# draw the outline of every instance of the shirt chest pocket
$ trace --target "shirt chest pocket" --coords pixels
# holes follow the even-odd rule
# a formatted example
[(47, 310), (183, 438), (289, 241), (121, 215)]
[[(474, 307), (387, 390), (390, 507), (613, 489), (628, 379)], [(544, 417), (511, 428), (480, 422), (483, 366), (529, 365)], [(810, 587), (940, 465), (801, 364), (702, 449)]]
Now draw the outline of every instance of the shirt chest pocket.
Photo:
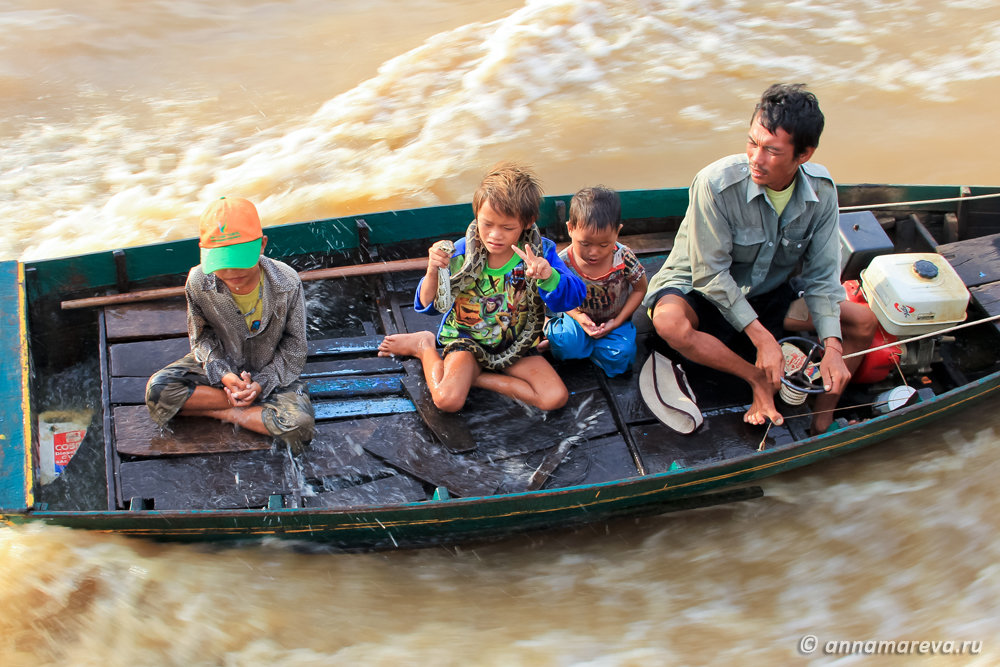
[(766, 240), (763, 229), (753, 228), (737, 228), (733, 230), (733, 245), (731, 253), (733, 263), (753, 263)]
[(808, 247), (813, 234), (791, 228), (786, 229), (779, 241), (778, 251), (776, 254), (776, 261), (786, 266), (796, 264), (802, 256)]

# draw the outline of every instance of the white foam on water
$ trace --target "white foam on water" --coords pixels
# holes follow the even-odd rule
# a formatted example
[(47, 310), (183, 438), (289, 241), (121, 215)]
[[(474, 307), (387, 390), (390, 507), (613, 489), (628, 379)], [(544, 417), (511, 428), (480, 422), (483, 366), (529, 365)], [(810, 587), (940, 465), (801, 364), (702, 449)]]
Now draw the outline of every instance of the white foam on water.
[[(276, 223), (385, 208), (467, 200), (480, 174), (491, 162), (510, 157), (525, 159), (543, 170), (546, 164), (642, 151), (650, 133), (683, 139), (686, 133), (731, 130), (764, 82), (796, 79), (861, 97), (868, 91), (899, 90), (926, 100), (949, 100), (954, 83), (1000, 76), (1000, 13), (987, 2), (896, 2), (890, 7), (845, 3), (816, 7), (814, 3), (672, 2), (533, 0), (498, 21), (467, 24), (435, 35), (416, 48), (386, 61), (374, 77), (331, 99), (312, 114), (273, 122), (250, 104), (245, 116), (219, 121), (195, 79), (187, 92), (182, 88), (162, 91), (165, 96), (118, 99), (121, 93), (79, 81), (82, 111), (63, 121), (29, 118), (7, 131), (0, 172), (0, 217), (5, 220), (0, 255), (36, 258), (189, 236), (202, 203), (222, 194), (249, 196), (258, 204), (266, 221)], [(0, 13), (0, 36), (31, 33), (42, 39), (79, 17), (50, 11)], [(151, 14), (158, 20), (193, 21), (200, 10), (188, 3), (173, 10), (165, 4)], [(715, 103), (721, 89), (740, 106), (738, 116)], [(83, 18), (84, 34), (105, 36), (110, 29)], [(91, 44), (80, 37), (75, 49), (117, 52), (110, 44)], [(136, 45), (143, 19), (132, 17), (126, 44)], [(579, 137), (609, 137), (591, 156)], [(943, 7), (949, 21), (947, 32), (931, 9)], [(954, 38), (957, 22), (966, 28), (961, 39)]]

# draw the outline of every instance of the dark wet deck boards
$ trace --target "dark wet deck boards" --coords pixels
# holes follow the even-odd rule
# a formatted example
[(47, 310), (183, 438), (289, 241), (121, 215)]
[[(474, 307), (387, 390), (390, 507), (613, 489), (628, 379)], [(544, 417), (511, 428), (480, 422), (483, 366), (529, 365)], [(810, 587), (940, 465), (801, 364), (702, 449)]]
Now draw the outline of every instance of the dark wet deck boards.
[(352, 487), (318, 493), (312, 496), (304, 496), (301, 503), (306, 507), (343, 508), (398, 504), (426, 500), (427, 496), (421, 485), (417, 481), (402, 475), (388, 477)]
[(117, 342), (131, 339), (156, 338), (187, 335), (186, 303), (183, 298), (144, 303), (131, 304), (124, 306), (116, 306), (105, 308), (107, 337), (109, 341)]
[(172, 456), (184, 454), (235, 452), (270, 449), (272, 440), (268, 437), (221, 423), (216, 420), (202, 417), (177, 417), (170, 421), (170, 431), (161, 430), (150, 418), (148, 409), (143, 405), (118, 406), (113, 410), (115, 437), (119, 454), (134, 456)]
[(944, 256), (969, 288), (1000, 281), (1000, 233), (992, 235), (938, 246), (937, 251)]
[(266, 506), (271, 495), (289, 493), (289, 487), (285, 480), (285, 456), (268, 451), (191, 456), (173, 459), (157, 459), (121, 463), (120, 474), (123, 498), (153, 499), (153, 509), (207, 509), (260, 508)]
[(368, 451), (394, 466), (432, 485), (446, 488), (452, 495), (465, 497), (491, 495), (498, 489), (503, 479), (502, 472), (470, 457), (454, 454), (435, 442), (429, 429), (415, 413), (371, 418), (378, 423), (371, 436), (360, 445)]
[[(639, 396), (636, 378), (648, 351), (642, 347), (632, 372), (606, 380), (588, 360), (557, 365), (571, 395), (565, 408), (547, 413), (474, 387), (464, 408), (454, 415), (440, 412), (429, 399), (419, 362), (375, 356), (381, 337), (371, 332), (387, 328), (401, 331), (436, 330), (441, 317), (416, 314), (411, 304), (418, 273), (389, 278), (378, 308), (391, 312), (392, 322), (365, 323), (365, 335), (311, 341), (304, 377), (317, 415), (317, 432), (311, 445), (291, 462), (266, 439), (211, 420), (175, 420), (173, 442), (168, 444), (145, 413), (144, 390), (147, 376), (189, 352), (188, 340), (181, 329), (175, 338), (148, 340), (157, 327), (180, 330), (177, 313), (150, 307), (115, 313), (113, 343), (109, 345), (110, 391), (122, 460), (122, 497), (153, 498), (154, 507), (263, 507), (274, 494), (286, 495), (284, 506), (341, 507), (426, 500), (435, 488), (446, 489), (452, 496), (465, 497), (611, 481), (640, 475), (635, 462), (647, 459), (647, 473), (743, 453), (755, 439), (740, 417), (750, 398), (747, 387), (711, 375), (691, 377), (703, 411), (714, 411), (706, 426), (690, 437), (677, 434), (657, 423)], [(206, 479), (193, 481), (184, 498), (184, 475), (194, 477), (200, 465), (206, 467)], [(243, 461), (254, 461), (260, 466), (260, 477), (244, 472)], [(644, 314), (636, 314), (641, 333), (651, 328)], [(770, 437), (793, 437), (791, 432), (775, 430)], [(242, 487), (233, 484), (238, 472)]]
[(408, 396), (415, 406), (417, 412), (442, 444), (452, 453), (459, 453), (474, 450), (477, 445), (465, 421), (459, 414), (441, 412), (434, 404), (426, 383), (420, 362), (412, 359), (403, 363), (406, 373), (400, 380)]
[[(938, 246), (937, 251), (944, 256), (955, 269), (970, 291), (970, 298), (980, 306), (987, 316), (1000, 315), (1000, 234), (992, 235)], [(1000, 329), (1000, 324), (994, 324), (995, 328)]]
[(393, 474), (393, 469), (366, 451), (363, 446), (374, 434), (378, 422), (370, 419), (355, 419), (317, 423), (313, 440), (297, 460), (304, 478), (323, 484), (363, 483)]

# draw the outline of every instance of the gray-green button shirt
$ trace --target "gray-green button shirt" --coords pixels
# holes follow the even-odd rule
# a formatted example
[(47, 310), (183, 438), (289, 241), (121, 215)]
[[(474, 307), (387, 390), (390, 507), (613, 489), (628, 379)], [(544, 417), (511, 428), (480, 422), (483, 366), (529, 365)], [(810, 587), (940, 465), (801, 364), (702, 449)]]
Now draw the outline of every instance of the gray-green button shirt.
[(713, 163), (698, 173), (689, 191), (689, 206), (675, 238), (673, 249), (662, 267), (651, 279), (644, 305), (652, 309), (664, 288), (675, 287), (686, 293), (694, 289), (716, 304), (726, 319), (736, 330), (741, 331), (758, 317), (746, 297), (769, 292), (788, 280), (802, 263), (800, 275), (804, 283), (804, 296), (820, 340), (830, 337), (841, 338), (839, 303), (847, 297), (840, 281), (840, 247), (838, 231), (838, 203), (835, 185), (828, 171), (818, 164), (806, 163), (799, 167), (793, 194), (779, 218), (763, 187), (751, 181), (747, 155), (733, 155)]
[(225, 374), (246, 371), (261, 385), (261, 398), (266, 397), (276, 388), (287, 386), (297, 379), (304, 368), (307, 352), (304, 295), (301, 281), (295, 270), (282, 262), (261, 256), (260, 264), (263, 270), (262, 321), (259, 331), (250, 332), (227, 287), (213, 274), (205, 274), (199, 264), (190, 270), (185, 288), (188, 306), (188, 332), (194, 357), (203, 365), (211, 383), (218, 384)]

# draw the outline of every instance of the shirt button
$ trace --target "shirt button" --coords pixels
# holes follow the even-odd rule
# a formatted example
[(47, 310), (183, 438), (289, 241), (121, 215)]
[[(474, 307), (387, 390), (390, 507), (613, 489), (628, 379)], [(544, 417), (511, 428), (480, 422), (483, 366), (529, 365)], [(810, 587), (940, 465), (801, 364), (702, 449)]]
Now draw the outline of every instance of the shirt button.
[(774, 245), (774, 243), (772, 242), (768, 242), (768, 246), (770, 247)]

